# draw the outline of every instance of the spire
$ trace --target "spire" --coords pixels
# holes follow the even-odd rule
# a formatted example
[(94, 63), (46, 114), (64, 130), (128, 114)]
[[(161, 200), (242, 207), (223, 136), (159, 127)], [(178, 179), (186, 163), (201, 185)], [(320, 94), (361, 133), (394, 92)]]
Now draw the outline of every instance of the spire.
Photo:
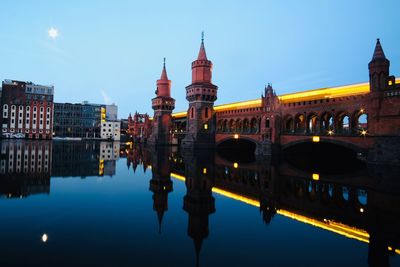
[(202, 243), (203, 239), (201, 238), (197, 238), (193, 239), (195, 247), (196, 257), (196, 267), (199, 267), (200, 265), (200, 253), (202, 245)]
[(380, 42), (380, 40), (378, 37), (374, 52), (372, 60), (385, 59), (386, 59), (383, 49)]
[(161, 229), (162, 223), (164, 212), (163, 210), (159, 210), (158, 209), (157, 214), (159, 225), (159, 234), (161, 234)]
[(163, 68), (162, 73), (160, 79), (161, 80), (168, 81), (167, 73), (166, 71), (166, 67), (165, 63), (166, 59), (164, 56)]
[(201, 44), (197, 60), (207, 60), (206, 51), (205, 52), (204, 41), (204, 32), (202, 32), (202, 35)]

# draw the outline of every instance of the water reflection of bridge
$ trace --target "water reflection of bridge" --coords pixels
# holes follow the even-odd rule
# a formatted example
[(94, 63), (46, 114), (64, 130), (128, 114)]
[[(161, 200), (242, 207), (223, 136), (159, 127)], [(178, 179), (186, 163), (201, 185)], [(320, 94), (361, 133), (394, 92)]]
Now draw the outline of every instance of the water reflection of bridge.
[[(364, 242), (369, 243), (369, 260), (370, 266), (388, 266), (389, 255), (393, 253), (400, 254), (400, 232), (397, 226), (400, 218), (400, 197), (398, 193), (400, 189), (400, 185), (396, 178), (399, 170), (393, 169), (374, 169), (361, 171), (345, 175), (338, 175), (332, 176), (306, 173), (296, 169), (287, 164), (272, 165), (267, 163), (240, 164), (226, 161), (216, 156), (212, 192), (219, 194), (259, 208), (263, 215), (263, 221), (269, 225), (276, 213), (307, 224)], [(185, 181), (187, 175), (187, 171), (182, 160), (175, 157), (171, 162), (171, 177)], [(197, 166), (200, 174), (203, 167)], [(371, 175), (380, 172), (380, 177)]]

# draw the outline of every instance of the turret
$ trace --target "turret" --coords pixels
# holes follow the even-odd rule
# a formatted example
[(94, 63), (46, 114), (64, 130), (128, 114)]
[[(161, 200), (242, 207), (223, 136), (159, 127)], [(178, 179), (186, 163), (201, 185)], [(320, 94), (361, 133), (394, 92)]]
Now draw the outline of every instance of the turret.
[(204, 34), (202, 37), (200, 48), (197, 59), (192, 62), (192, 83), (186, 87), (186, 98), (189, 102), (189, 105), (187, 117), (187, 133), (182, 143), (183, 148), (192, 148), (197, 147), (201, 148), (214, 147), (215, 143), (215, 120), (214, 103), (217, 98), (217, 91), (218, 87), (212, 84), (212, 62), (207, 59), (204, 43)]
[(172, 118), (171, 113), (175, 106), (175, 100), (171, 96), (171, 82), (168, 78), (165, 63), (165, 57), (162, 71), (161, 76), (159, 80), (157, 80), (157, 88), (155, 92), (156, 97), (152, 99), (152, 107), (154, 111), (152, 133), (148, 141), (149, 145), (168, 145), (172, 143), (171, 134), (171, 123)]
[(369, 70), (370, 90), (373, 91), (381, 91), (386, 89), (388, 81), (389, 73), (390, 61), (386, 58), (382, 47), (379, 38), (377, 41), (372, 59), (368, 65)]

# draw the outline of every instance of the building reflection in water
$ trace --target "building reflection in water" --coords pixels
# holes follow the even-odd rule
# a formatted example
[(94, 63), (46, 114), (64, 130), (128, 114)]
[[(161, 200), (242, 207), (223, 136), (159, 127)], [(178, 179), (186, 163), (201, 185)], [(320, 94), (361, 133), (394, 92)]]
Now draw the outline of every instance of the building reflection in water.
[(1, 142), (0, 169), (1, 178), (0, 181), (0, 194), (8, 198), (22, 198), (32, 194), (49, 194), (50, 190), (50, 184), (52, 145), (51, 141), (31, 141), (21, 140), (15, 141), (5, 140)]
[(84, 142), (73, 142), (10, 140), (2, 140), (1, 144), (0, 171), (0, 194), (6, 198), (21, 197), (41, 193), (50, 194), (50, 177), (80, 177), (112, 175), (116, 173), (115, 161), (120, 157), (126, 157), (127, 167), (133, 174), (140, 166), (145, 173), (148, 167), (152, 165), (149, 189), (153, 195), (153, 209), (156, 213), (161, 234), (162, 220), (168, 209), (168, 194), (173, 191), (173, 179), (185, 182), (186, 192), (183, 198), (183, 210), (188, 214), (187, 234), (193, 240), (197, 266), (200, 262), (201, 249), (209, 234), (209, 217), (215, 211), (215, 200), (213, 195), (218, 194), (257, 207), (262, 215), (262, 220), (266, 225), (273, 224), (276, 216), (284, 216), (309, 225), (369, 244), (368, 259), (369, 266), (389, 266), (389, 256), (400, 253), (400, 194), (399, 169), (394, 167), (383, 167), (371, 166), (367, 169), (343, 175), (322, 175), (304, 172), (284, 162), (273, 164), (267, 160), (250, 163), (231, 162), (213, 153), (194, 153), (186, 152), (182, 155), (175, 150), (168, 148), (159, 148), (155, 150), (147, 150), (143, 147), (123, 144), (122, 149), (114, 143), (88, 141)]
[(84, 141), (80, 142), (72, 141), (55, 141), (53, 144), (53, 156), (52, 177), (79, 177), (83, 178), (93, 176), (113, 176), (116, 172), (115, 162), (119, 157), (119, 143), (92, 141)]
[(42, 141), (20, 140), (2, 140), (0, 143), (0, 194), (5, 197), (10, 198), (19, 198), (26, 197), (33, 194), (50, 194), (50, 177), (81, 177), (83, 178), (91, 176), (113, 176), (116, 172), (115, 162), (119, 157), (120, 148), (118, 143), (89, 141), (84, 142)]

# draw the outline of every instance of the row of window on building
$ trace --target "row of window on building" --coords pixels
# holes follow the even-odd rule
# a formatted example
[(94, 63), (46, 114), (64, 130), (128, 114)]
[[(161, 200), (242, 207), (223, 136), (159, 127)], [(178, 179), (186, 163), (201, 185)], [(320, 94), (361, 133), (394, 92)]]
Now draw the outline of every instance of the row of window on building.
[[(72, 137), (102, 139), (120, 140), (120, 123), (117, 119), (118, 108), (115, 104), (107, 105), (92, 104), (85, 102), (81, 104), (61, 103), (53, 103), (54, 90), (53, 86), (36, 85), (30, 82), (26, 82), (13, 80), (4, 80), (0, 91), (1, 125), (1, 137), (6, 138), (50, 139), (55, 136), (58, 137)], [(39, 101), (30, 101), (32, 100), (41, 100)]]

